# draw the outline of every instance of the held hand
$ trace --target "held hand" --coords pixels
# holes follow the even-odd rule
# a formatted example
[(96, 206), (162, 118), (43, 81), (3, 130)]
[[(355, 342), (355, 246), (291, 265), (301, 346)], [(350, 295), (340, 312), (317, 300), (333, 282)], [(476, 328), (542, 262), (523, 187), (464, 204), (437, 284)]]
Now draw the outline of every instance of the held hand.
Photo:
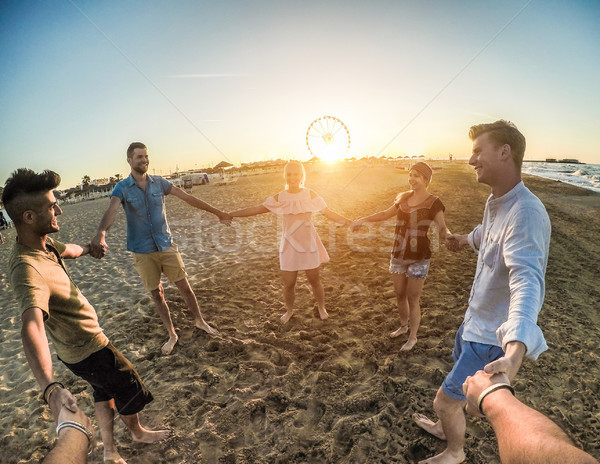
[(75, 397), (71, 394), (69, 390), (65, 389), (59, 387), (54, 390), (48, 399), (48, 402), (56, 422), (58, 423), (59, 416), (62, 409), (65, 408), (73, 413), (77, 412), (77, 401)]
[(489, 374), (505, 373), (511, 382), (516, 375), (520, 367), (527, 348), (523, 343), (516, 341), (507, 343), (506, 348), (506, 355), (488, 364), (484, 367), (484, 371)]
[(509, 383), (508, 378), (505, 374), (489, 374), (481, 370), (476, 372), (473, 376), (468, 376), (463, 384), (463, 393), (467, 399), (467, 402), (465, 406), (465, 411), (470, 414), (479, 417), (483, 417), (478, 408), (478, 400), (482, 392), (487, 388), (496, 383)]
[(63, 406), (60, 411), (58, 417), (58, 423), (66, 421), (74, 421), (79, 423), (83, 425), (87, 428), (93, 433), (94, 433), (93, 427), (90, 418), (80, 409), (76, 407), (74, 412), (65, 406)]
[(364, 222), (359, 219), (352, 221), (348, 227), (351, 232), (356, 232), (362, 225), (363, 223)]
[(98, 233), (92, 240), (90, 244), (90, 255), (96, 259), (100, 259), (104, 257), (108, 249), (108, 246), (105, 240), (105, 235)]
[(75, 422), (83, 426), (91, 432), (91, 441), (87, 445), (85, 449), (89, 454), (93, 448), (97, 445), (94, 428), (90, 419), (81, 409), (77, 408), (74, 412), (65, 406), (63, 406), (60, 411), (57, 422), (59, 424), (65, 422)]
[(446, 248), (450, 251), (454, 252), (458, 252), (463, 248), (468, 245), (467, 235), (452, 234), (446, 235), (445, 244)]
[(219, 217), (221, 223), (222, 223), (226, 225), (231, 225), (233, 217), (230, 213), (221, 211), (220, 214), (216, 215)]

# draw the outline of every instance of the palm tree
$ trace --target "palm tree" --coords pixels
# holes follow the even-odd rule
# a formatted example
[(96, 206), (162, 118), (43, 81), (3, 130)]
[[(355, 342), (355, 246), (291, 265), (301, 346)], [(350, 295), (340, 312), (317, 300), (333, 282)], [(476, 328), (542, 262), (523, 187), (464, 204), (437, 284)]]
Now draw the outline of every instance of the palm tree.
[(82, 184), (84, 189), (88, 188), (90, 184), (91, 179), (90, 176), (86, 175), (84, 175), (82, 179)]
[(120, 174), (115, 174), (115, 176), (114, 176), (117, 182), (121, 180), (122, 180), (122, 175)]

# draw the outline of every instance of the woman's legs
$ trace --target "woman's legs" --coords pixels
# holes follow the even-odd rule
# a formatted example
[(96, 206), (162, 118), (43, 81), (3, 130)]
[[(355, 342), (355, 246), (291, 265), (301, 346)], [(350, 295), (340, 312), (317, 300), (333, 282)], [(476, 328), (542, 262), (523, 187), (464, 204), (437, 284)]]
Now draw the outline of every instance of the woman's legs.
[(283, 287), (284, 303), (286, 308), (286, 312), (280, 319), (283, 324), (287, 323), (292, 316), (294, 311), (295, 291), (295, 287), (298, 271), (281, 271), (282, 278), (283, 282)]
[(408, 300), (406, 295), (407, 279), (406, 274), (392, 273), (392, 279), (397, 300), (397, 305), (400, 317), (401, 326), (390, 334), (390, 337), (394, 338), (408, 332), (409, 314)]
[(312, 288), (313, 294), (317, 302), (319, 313), (320, 318), (324, 320), (328, 318), (328, 314), (325, 308), (324, 299), (324, 290), (322, 284), (320, 280), (319, 271), (319, 267), (314, 269), (306, 270), (306, 275), (309, 282)]
[(425, 280), (424, 278), (416, 279), (410, 278), (406, 278), (407, 281), (406, 286), (406, 294), (409, 311), (409, 320), (410, 332), (408, 341), (401, 347), (401, 351), (407, 351), (413, 348), (417, 342), (417, 334), (420, 324), (421, 319), (420, 302), (420, 298)]

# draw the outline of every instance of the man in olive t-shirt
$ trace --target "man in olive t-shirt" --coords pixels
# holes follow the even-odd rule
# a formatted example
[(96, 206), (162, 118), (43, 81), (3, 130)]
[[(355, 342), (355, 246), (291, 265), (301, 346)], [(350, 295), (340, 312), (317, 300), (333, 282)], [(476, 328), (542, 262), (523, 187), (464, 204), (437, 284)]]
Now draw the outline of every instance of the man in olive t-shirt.
[[(2, 196), (3, 203), (16, 228), (17, 238), (9, 264), (9, 278), (18, 303), (22, 322), (21, 336), (24, 350), (31, 369), (43, 392), (43, 398), (50, 406), (56, 421), (63, 406), (77, 412), (76, 399), (61, 383), (54, 381), (51, 357), (46, 334), (51, 338), (59, 358), (71, 371), (92, 385), (96, 413), (104, 447), (104, 461), (124, 463), (114, 443), (113, 429), (114, 407), (118, 410), (134, 441), (149, 443), (160, 441), (169, 435), (169, 430), (152, 431), (141, 427), (138, 414), (153, 398), (129, 361), (111, 344), (99, 325), (96, 312), (73, 281), (64, 263), (64, 259), (73, 259), (89, 253), (89, 245), (63, 244), (47, 236), (59, 230), (57, 218), (62, 213), (53, 192), (60, 182), (60, 175), (48, 170), (38, 174), (28, 169), (17, 169), (7, 181)], [(80, 432), (86, 428), (81, 425)]]

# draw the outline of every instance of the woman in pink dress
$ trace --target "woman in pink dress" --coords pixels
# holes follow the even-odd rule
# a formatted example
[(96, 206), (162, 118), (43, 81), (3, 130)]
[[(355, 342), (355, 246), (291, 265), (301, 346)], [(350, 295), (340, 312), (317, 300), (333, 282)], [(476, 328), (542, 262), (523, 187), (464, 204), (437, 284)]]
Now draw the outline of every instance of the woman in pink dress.
[(234, 217), (246, 217), (264, 213), (272, 212), (283, 216), (283, 233), (281, 239), (279, 252), (281, 273), (283, 281), (283, 289), (286, 312), (281, 318), (281, 322), (285, 324), (290, 320), (294, 311), (295, 289), (298, 271), (305, 271), (318, 306), (320, 319), (328, 319), (328, 314), (325, 308), (323, 287), (320, 280), (319, 271), (320, 265), (329, 261), (329, 256), (312, 222), (312, 213), (318, 211), (330, 220), (346, 225), (351, 224), (350, 220), (328, 209), (324, 200), (312, 190), (304, 188), (305, 174), (304, 166), (298, 161), (289, 161), (284, 168), (285, 190), (269, 198), (262, 204), (229, 213)]

